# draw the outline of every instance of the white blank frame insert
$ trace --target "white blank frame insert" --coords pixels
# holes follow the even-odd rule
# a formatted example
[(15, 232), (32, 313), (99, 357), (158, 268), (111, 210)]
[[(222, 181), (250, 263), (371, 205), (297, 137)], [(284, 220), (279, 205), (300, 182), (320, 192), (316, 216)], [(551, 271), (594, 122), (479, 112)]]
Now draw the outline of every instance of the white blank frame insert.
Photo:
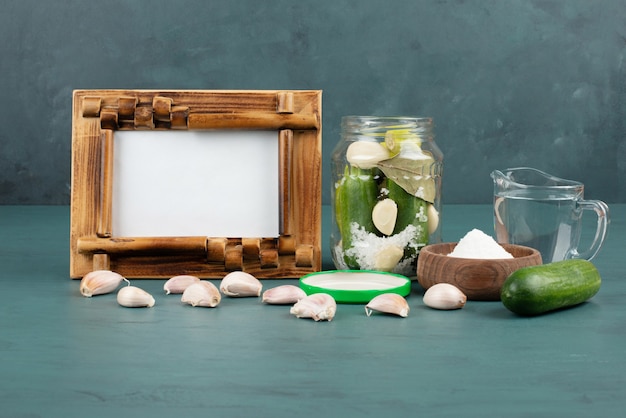
[(114, 144), (112, 231), (114, 236), (170, 237), (203, 235), (209, 237), (279, 237), (279, 205), (278, 134), (274, 131), (217, 131), (120, 131), (115, 135)]

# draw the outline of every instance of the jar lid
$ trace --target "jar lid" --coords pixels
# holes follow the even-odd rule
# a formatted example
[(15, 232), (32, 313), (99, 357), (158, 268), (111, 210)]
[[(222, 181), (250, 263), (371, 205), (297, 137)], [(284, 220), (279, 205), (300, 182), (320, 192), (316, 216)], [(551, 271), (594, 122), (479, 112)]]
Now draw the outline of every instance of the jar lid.
[(307, 274), (300, 279), (300, 286), (308, 295), (316, 293), (326, 293), (331, 295), (337, 303), (367, 303), (376, 296), (386, 293), (396, 293), (402, 296), (407, 296), (410, 292), (411, 286), (409, 278), (399, 274), (366, 270), (331, 270)]

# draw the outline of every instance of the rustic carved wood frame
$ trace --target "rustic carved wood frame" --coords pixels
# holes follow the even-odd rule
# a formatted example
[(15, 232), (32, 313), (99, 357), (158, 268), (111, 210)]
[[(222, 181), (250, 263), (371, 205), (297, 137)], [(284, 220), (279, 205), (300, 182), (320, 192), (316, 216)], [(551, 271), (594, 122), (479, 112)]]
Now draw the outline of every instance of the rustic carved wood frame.
[[(260, 278), (296, 278), (321, 268), (321, 91), (162, 90), (76, 90), (73, 96), (71, 212), (70, 251), (70, 277), (79, 278), (93, 270), (110, 269), (130, 278), (167, 278), (181, 274), (189, 274), (204, 278), (221, 278), (230, 271), (244, 270)], [(167, 237), (125, 237), (112, 235), (113, 139), (117, 130), (191, 130), (195, 129), (276, 130), (278, 139), (280, 231), (277, 237), (213, 237), (201, 236)]]

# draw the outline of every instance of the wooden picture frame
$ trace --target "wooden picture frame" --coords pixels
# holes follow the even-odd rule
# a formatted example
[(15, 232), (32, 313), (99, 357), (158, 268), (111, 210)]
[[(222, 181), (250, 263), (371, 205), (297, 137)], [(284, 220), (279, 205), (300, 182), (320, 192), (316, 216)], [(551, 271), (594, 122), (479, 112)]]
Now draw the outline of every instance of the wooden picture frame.
[[(80, 278), (90, 271), (104, 269), (113, 270), (129, 278), (168, 278), (183, 273), (205, 278), (220, 278), (229, 272), (239, 270), (248, 272), (259, 278), (295, 278), (321, 269), (321, 91), (197, 90), (75, 90), (73, 96), (70, 261), (70, 278)], [(112, 226), (115, 132), (121, 130), (267, 130), (276, 131), (278, 146), (279, 234), (268, 237), (231, 237), (198, 235), (186, 236), (116, 236)], [(230, 175), (237, 175), (234, 166)]]

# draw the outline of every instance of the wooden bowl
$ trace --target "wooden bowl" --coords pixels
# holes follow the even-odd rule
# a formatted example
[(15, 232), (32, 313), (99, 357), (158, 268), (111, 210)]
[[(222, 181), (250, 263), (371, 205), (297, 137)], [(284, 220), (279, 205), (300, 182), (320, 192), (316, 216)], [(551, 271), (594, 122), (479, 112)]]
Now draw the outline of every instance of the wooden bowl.
[(454, 285), (464, 292), (469, 300), (489, 300), (493, 301), (500, 300), (500, 290), (507, 277), (513, 272), (523, 267), (542, 264), (541, 254), (533, 248), (517, 245), (501, 244), (503, 248), (514, 256), (510, 259), (475, 259), (452, 257), (448, 256), (458, 243), (429, 244), (421, 249), (418, 257), (417, 270), (417, 279), (422, 288), (427, 289), (438, 283), (448, 283)]

